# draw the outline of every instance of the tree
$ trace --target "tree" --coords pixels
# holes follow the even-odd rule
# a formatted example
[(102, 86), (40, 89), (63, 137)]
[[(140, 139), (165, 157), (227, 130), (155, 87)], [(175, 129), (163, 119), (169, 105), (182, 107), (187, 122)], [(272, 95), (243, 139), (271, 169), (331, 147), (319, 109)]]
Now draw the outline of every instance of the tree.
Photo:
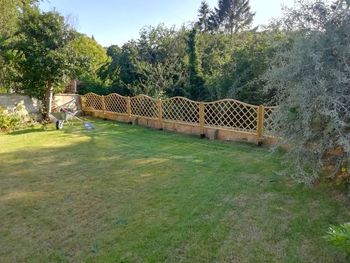
[(231, 58), (227, 63), (221, 66), (221, 74), (216, 78), (217, 84), (216, 84), (220, 89), (220, 98), (224, 98), (231, 97), (241, 101), (256, 105), (265, 104), (270, 104), (273, 98), (274, 92), (272, 89), (267, 92), (265, 88), (266, 84), (266, 79), (264, 74), (269, 70), (274, 57), (279, 47), (288, 43), (289, 39), (283, 32), (246, 32), (236, 34), (232, 45), (234, 49), (230, 54)]
[(199, 31), (203, 32), (207, 32), (209, 29), (210, 25), (210, 18), (211, 10), (207, 2), (202, 0), (201, 5), (198, 11), (198, 20), (196, 24), (197, 27)]
[(218, 0), (218, 7), (216, 10), (216, 14), (218, 23), (223, 27), (224, 31), (231, 34), (239, 32), (250, 28), (255, 14), (251, 12), (250, 7), (249, 0)]
[[(230, 64), (234, 55), (234, 50), (237, 45), (238, 41), (232, 37), (222, 34), (203, 33), (197, 35), (198, 39), (197, 46), (198, 52), (200, 57), (199, 60), (201, 63), (201, 75), (205, 82), (205, 84), (210, 95), (207, 99), (214, 100), (220, 98), (224, 98), (227, 96), (227, 92), (221, 82), (222, 78), (226, 75), (224, 71), (228, 70), (227, 69), (226, 65)], [(229, 86), (232, 84), (230, 82)]]
[(284, 22), (285, 30), (292, 29), (296, 35), (292, 50), (281, 50), (276, 57), (273, 68), (267, 75), (269, 87), (276, 90), (276, 101), (278, 108), (274, 115), (275, 133), (281, 139), (280, 143), (290, 145), (290, 150), (286, 156), (291, 166), (295, 178), (304, 183), (313, 183), (320, 175), (322, 170), (331, 178), (341, 178), (345, 180), (349, 177), (350, 163), (350, 45), (350, 2), (342, 0), (330, 5), (321, 1), (315, 2), (301, 2), (294, 8), (286, 11)]
[(74, 53), (74, 57), (76, 58), (77, 62), (75, 68), (75, 78), (79, 80), (78, 88), (79, 92), (83, 93), (90, 92), (97, 92), (100, 88), (105, 94), (107, 90), (106, 87), (111, 82), (107, 78), (104, 82), (99, 75), (101, 68), (104, 68), (109, 62), (109, 58), (107, 55), (106, 49), (99, 44), (91, 37), (91, 38), (85, 35), (76, 33), (78, 34), (70, 44)]
[(174, 27), (168, 28), (161, 24), (155, 27), (151, 26), (142, 28), (140, 32), (140, 38), (136, 41), (129, 41), (120, 48), (117, 46), (112, 46), (107, 49), (107, 53), (112, 59), (111, 63), (107, 65), (100, 71), (100, 75), (104, 80), (109, 79), (113, 81), (108, 90), (125, 95), (130, 95), (142, 93), (156, 97), (162, 96), (187, 95), (184, 91), (185, 84), (187, 79), (187, 71), (186, 60), (187, 56), (186, 49), (186, 35), (187, 31), (183, 28), (176, 31)]
[(9, 37), (13, 35), (16, 31), (18, 26), (18, 20), (23, 8), (29, 8), (34, 5), (39, 1), (35, 0), (0, 0), (0, 36), (5, 37)]
[(208, 32), (209, 32), (213, 33), (218, 32), (220, 26), (220, 22), (218, 17), (217, 14), (217, 10), (215, 7), (215, 10), (211, 10), (211, 11), (208, 18)]
[(107, 55), (106, 49), (104, 48), (93, 39), (82, 34), (77, 34), (74, 40), (70, 44), (74, 53), (74, 55), (77, 59), (76, 70), (76, 76), (80, 81), (91, 80), (96, 80), (99, 78), (98, 73), (100, 69), (104, 65), (109, 62), (109, 58)]
[[(120, 94), (126, 96), (130, 95), (130, 93), (123, 83), (121, 79), (121, 70), (122, 64), (121, 62), (123, 53), (121, 48), (117, 45), (113, 45), (108, 47), (106, 52), (109, 59), (109, 61), (101, 66), (98, 71), (98, 76), (102, 81), (104, 85), (108, 88), (107, 92)], [(89, 92), (92, 90), (86, 89), (82, 92)], [(94, 90), (95, 93), (100, 94), (101, 92)]]
[(185, 62), (186, 52), (186, 44), (185, 40), (186, 30), (183, 28), (177, 31), (174, 27), (167, 28), (163, 25), (159, 25), (156, 27), (152, 27), (144, 28), (141, 32), (141, 36), (138, 42), (138, 58), (135, 62), (136, 70), (139, 76), (140, 87), (135, 87), (136, 93), (145, 92), (150, 95), (158, 97), (164, 95), (168, 96), (183, 95), (187, 95), (184, 91), (183, 86), (184, 88), (187, 78), (187, 74)]
[(89, 76), (96, 76), (97, 72), (101, 66), (108, 62), (108, 58), (106, 50), (92, 38), (86, 36), (82, 34), (78, 34), (75, 38), (70, 44), (73, 49), (75, 57), (79, 58), (81, 60), (86, 62), (82, 65), (83, 67), (78, 68), (78, 78), (80, 77), (85, 78)]
[(202, 76), (200, 58), (198, 50), (198, 45), (197, 32), (196, 27), (190, 31), (188, 38), (188, 51), (189, 63), (188, 67), (189, 75), (189, 87), (190, 95), (191, 99), (198, 100), (204, 100), (208, 99), (208, 92), (205, 86), (204, 80)]
[(21, 85), (17, 80), (20, 75), (20, 73), (16, 67), (16, 61), (14, 53), (11, 50), (8, 46), (9, 44), (9, 40), (5, 40), (4, 38), (0, 40), (0, 93), (3, 92), (12, 92), (17, 91), (20, 89)]
[(124, 95), (130, 95), (142, 93), (157, 97), (161, 94), (167, 96), (185, 96), (197, 100), (211, 100), (231, 97), (252, 103), (268, 103), (272, 93), (264, 92), (265, 81), (262, 77), (264, 73), (269, 67), (279, 41), (283, 43), (282, 33), (278, 31), (267, 31), (263, 33), (242, 32), (231, 36), (227, 34), (189, 31), (185, 28), (178, 30), (160, 25), (156, 27), (146, 27), (141, 30), (140, 38), (135, 41), (130, 41), (121, 47), (112, 46), (107, 49), (107, 53), (111, 58), (111, 63), (108, 63), (99, 70), (99, 75), (103, 81), (105, 88), (100, 85), (95, 85), (91, 87), (85, 87), (81, 92), (93, 91), (102, 94), (109, 92), (115, 92)]
[(74, 32), (64, 21), (64, 17), (60, 16), (57, 12), (46, 12), (41, 13), (38, 8), (32, 9), (24, 9), (23, 14), (19, 20), (19, 32), (13, 44), (13, 48), (17, 54), (19, 60), (18, 65), (22, 75), (20, 80), (23, 84), (22, 88), (24, 92), (32, 96), (36, 97), (44, 102), (44, 116), (48, 119), (51, 106), (52, 91), (59, 91), (68, 82), (74, 71), (75, 60), (74, 53), (70, 44), (74, 37)]
[(16, 32), (18, 29), (18, 21), (21, 14), (23, 8), (30, 8), (35, 6), (38, 1), (34, 0), (0, 0), (0, 91), (17, 91), (20, 85), (16, 80), (20, 73), (16, 70), (15, 63), (16, 65), (15, 57), (13, 53), (9, 48), (9, 44), (14, 37)]

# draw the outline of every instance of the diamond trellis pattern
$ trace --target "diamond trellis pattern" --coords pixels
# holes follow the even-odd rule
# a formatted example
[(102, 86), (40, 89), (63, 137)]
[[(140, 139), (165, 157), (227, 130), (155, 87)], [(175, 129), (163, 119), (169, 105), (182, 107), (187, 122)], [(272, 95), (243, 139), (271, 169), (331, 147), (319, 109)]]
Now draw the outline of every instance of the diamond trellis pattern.
[(164, 120), (173, 121), (193, 123), (199, 124), (199, 103), (194, 101), (192, 101), (183, 97), (172, 97), (174, 98), (167, 99), (163, 101), (162, 108), (162, 117)]
[(205, 103), (205, 126), (211, 126), (225, 128), (233, 129), (242, 131), (253, 132), (255, 133), (257, 129), (257, 111), (258, 107), (253, 105), (246, 104), (235, 100), (227, 99), (214, 102)]
[(124, 114), (128, 113), (127, 112), (127, 104), (126, 97), (121, 96), (121, 95), (114, 93), (113, 93), (104, 97), (105, 101), (105, 110), (108, 112), (114, 112)]
[(93, 110), (103, 110), (102, 103), (103, 96), (100, 96), (93, 93), (89, 93), (82, 96), (84, 101), (83, 110), (88, 110), (86, 111)]
[(274, 119), (274, 114), (273, 114), (276, 109), (276, 107), (264, 107), (264, 135), (269, 136), (274, 136), (274, 132), (276, 128), (276, 123)]
[[(99, 111), (114, 112), (122, 114), (129, 114), (137, 116), (168, 121), (189, 123), (195, 125), (209, 127), (223, 128), (253, 133), (258, 134), (260, 130), (258, 126), (258, 106), (245, 103), (231, 99), (226, 99), (213, 102), (206, 102), (202, 104), (197, 101), (193, 101), (183, 97), (175, 97), (163, 100), (162, 102), (145, 95), (140, 95), (129, 98), (114, 93), (106, 96), (100, 96), (93, 93), (89, 93), (81, 97), (82, 105), (82, 109), (86, 111)], [(263, 123), (263, 136), (273, 137), (277, 126), (274, 116), (276, 107), (265, 106), (260, 108), (265, 110), (263, 116), (259, 115), (262, 119), (259, 123)], [(203, 111), (202, 105), (204, 106), (204, 118), (200, 115)]]
[(131, 114), (134, 115), (146, 117), (151, 118), (158, 118), (158, 113), (157, 100), (152, 98), (145, 95), (137, 95), (139, 96), (132, 97), (131, 100)]

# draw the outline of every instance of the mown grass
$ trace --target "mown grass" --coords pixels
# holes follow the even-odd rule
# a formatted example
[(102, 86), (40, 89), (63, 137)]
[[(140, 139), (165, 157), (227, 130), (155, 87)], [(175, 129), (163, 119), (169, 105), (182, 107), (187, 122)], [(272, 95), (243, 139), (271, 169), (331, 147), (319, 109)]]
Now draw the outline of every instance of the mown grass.
[(278, 174), (281, 169), (278, 154), (272, 154), (266, 149), (247, 144), (202, 140), (196, 137), (158, 131), (105, 121), (94, 121), (94, 131), (86, 131), (78, 124), (58, 132), (51, 126), (45, 130), (31, 130), (0, 136), (0, 262), (345, 262), (345, 257), (337, 252), (322, 238), (329, 225), (348, 221), (350, 214), (345, 202), (339, 199), (332, 191), (322, 187), (306, 188)]

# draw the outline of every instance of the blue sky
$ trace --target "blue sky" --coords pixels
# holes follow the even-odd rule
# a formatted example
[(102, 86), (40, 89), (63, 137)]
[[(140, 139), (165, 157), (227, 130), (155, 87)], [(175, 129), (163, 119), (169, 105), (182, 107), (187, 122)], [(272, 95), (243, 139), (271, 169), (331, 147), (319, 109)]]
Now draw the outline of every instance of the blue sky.
[[(156, 25), (163, 23), (168, 26), (174, 25), (180, 26), (196, 19), (201, 0), (98, 0), (100, 1), (93, 0), (89, 1), (85, 0), (44, 0), (40, 5), (42, 10), (48, 11), (54, 8), (65, 16), (70, 16), (77, 30), (90, 36), (93, 35), (98, 42), (104, 46), (115, 44), (121, 45), (129, 40), (138, 38), (139, 32), (142, 27), (146, 25)], [(255, 21), (255, 25), (265, 24), (273, 17), (279, 16), (281, 12), (281, 4), (289, 6), (293, 5), (294, 0), (271, 0), (267, 1), (259, 0), (250, 0), (252, 11), (256, 12)], [(216, 6), (217, 0), (206, 0), (211, 7)]]

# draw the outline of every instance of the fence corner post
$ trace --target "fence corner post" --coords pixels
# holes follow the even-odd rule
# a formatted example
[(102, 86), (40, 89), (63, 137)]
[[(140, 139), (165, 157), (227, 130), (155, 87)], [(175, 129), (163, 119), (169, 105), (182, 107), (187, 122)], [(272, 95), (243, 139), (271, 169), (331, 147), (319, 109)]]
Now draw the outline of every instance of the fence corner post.
[(199, 105), (199, 120), (200, 130), (200, 134), (201, 138), (204, 138), (205, 136), (204, 128), (205, 120), (205, 106), (204, 102), (200, 102)]
[(263, 139), (263, 135), (264, 117), (264, 107), (263, 105), (259, 105), (257, 113), (257, 144), (260, 145), (262, 144)]
[(157, 103), (158, 107), (158, 115), (159, 129), (162, 130), (163, 130), (163, 126), (162, 111), (162, 101), (160, 98)]
[(127, 110), (128, 122), (131, 123), (131, 100), (129, 96), (128, 95), (126, 99), (127, 103)]

